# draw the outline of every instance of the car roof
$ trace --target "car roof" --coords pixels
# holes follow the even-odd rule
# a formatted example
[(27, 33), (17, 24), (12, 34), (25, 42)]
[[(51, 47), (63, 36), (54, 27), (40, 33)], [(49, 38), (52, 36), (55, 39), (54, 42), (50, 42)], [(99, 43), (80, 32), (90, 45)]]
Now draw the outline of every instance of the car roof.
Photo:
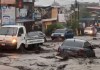
[(83, 42), (83, 43), (88, 41), (84, 40), (78, 39), (71, 38), (73, 39), (67, 39), (64, 41), (72, 41), (79, 42)]

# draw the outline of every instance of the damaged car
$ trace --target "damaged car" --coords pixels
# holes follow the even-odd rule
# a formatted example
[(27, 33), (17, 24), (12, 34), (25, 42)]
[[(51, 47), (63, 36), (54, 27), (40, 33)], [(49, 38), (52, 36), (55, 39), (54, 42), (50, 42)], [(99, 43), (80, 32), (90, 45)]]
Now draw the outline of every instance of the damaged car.
[(58, 49), (58, 51), (57, 55), (63, 57), (64, 58), (68, 58), (69, 56), (74, 57), (95, 57), (95, 53), (93, 49), (94, 49), (94, 45), (93, 47), (89, 42), (85, 40), (75, 39), (66, 39)]

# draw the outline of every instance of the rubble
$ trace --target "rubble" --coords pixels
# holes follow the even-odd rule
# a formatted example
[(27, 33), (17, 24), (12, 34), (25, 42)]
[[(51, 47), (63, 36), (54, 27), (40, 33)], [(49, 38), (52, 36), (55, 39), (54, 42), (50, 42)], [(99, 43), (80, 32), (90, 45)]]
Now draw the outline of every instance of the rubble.
[(65, 68), (67, 64), (62, 64), (64, 65), (59, 65), (57, 68), (57, 70), (64, 70), (64, 68)]
[(100, 38), (100, 37), (93, 37), (93, 40), (99, 40)]
[(29, 68), (28, 67), (20, 66), (19, 66), (14, 66), (20, 70), (33, 70)]
[(40, 57), (48, 59), (52, 59), (56, 57), (55, 56), (53, 53), (53, 55), (45, 56), (40, 56)]
[(44, 66), (42, 67), (47, 66), (48, 66), (46, 63), (40, 62), (35, 63), (38, 65), (36, 66)]

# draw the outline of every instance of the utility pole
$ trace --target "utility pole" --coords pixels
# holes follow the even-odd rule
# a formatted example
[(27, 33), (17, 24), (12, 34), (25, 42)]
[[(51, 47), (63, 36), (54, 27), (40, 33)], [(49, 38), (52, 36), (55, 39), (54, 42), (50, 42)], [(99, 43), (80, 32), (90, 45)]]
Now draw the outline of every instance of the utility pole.
[(75, 20), (78, 21), (79, 21), (79, 5), (77, 1), (78, 0), (75, 0), (75, 17), (76, 15)]
[(75, 0), (75, 10), (74, 8), (75, 13), (75, 17), (76, 29), (76, 34), (79, 35), (80, 35), (79, 24), (79, 5), (77, 1), (78, 0)]

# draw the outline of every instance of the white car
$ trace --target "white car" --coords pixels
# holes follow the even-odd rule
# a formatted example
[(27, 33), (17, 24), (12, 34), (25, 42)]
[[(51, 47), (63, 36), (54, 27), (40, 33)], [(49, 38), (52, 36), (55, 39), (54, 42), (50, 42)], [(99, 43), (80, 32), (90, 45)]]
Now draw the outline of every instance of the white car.
[(97, 29), (96, 28), (91, 26), (92, 27), (86, 27), (84, 30), (84, 34), (87, 35), (96, 35), (97, 31)]

